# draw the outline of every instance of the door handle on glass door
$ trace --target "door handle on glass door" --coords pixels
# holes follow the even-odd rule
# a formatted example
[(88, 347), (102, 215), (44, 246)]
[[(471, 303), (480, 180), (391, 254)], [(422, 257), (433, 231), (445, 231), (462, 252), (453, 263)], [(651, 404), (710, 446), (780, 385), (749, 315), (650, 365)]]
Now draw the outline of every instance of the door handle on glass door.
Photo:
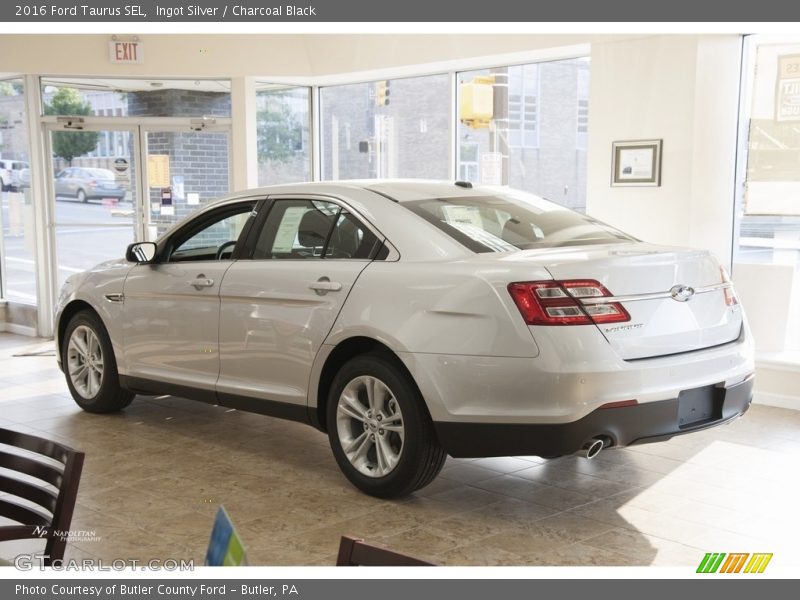
[(205, 287), (210, 287), (214, 285), (214, 279), (206, 278), (204, 274), (199, 274), (197, 278), (189, 283), (198, 290)]

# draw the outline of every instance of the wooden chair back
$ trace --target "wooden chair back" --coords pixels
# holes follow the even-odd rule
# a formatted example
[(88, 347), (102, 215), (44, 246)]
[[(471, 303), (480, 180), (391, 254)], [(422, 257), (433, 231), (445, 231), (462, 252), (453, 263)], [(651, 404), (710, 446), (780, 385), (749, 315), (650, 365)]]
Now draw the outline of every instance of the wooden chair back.
[[(0, 516), (14, 521), (20, 525), (0, 526), (0, 541), (27, 539), (46, 539), (44, 565), (49, 566), (56, 560), (62, 561), (73, 514), (85, 455), (66, 446), (40, 437), (0, 428), (0, 466), (9, 471), (0, 473), (0, 491), (9, 495), (0, 495)], [(28, 503), (19, 502), (20, 498)]]

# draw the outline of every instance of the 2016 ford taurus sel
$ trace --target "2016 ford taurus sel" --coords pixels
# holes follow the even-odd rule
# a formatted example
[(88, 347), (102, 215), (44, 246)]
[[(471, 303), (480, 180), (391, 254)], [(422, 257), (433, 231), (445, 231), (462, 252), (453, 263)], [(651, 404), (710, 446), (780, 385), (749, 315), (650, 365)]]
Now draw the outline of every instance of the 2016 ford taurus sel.
[(154, 242), (131, 244), (126, 257), (69, 278), (57, 307), (59, 360), (76, 403), (89, 412), (107, 412), (125, 408), (136, 394), (169, 394), (308, 423), (328, 433), (335, 458), (350, 482), (371, 495), (395, 498), (432, 482), (449, 454), (455, 457), (530, 455), (552, 457), (580, 451), (590, 457), (605, 448), (663, 439), (731, 421), (746, 411), (752, 398), (753, 346), (741, 306), (724, 269), (709, 252), (647, 244), (598, 221), (533, 196), (503, 188), (474, 188), (468, 183), (365, 181), (277, 186), (239, 194), (203, 208)]

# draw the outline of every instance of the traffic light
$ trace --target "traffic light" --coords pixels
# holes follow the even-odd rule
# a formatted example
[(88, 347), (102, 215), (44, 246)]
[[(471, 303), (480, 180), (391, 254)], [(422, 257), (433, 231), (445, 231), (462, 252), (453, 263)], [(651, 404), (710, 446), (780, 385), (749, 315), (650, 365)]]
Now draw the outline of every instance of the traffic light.
[(385, 106), (389, 105), (390, 87), (390, 81), (386, 80), (376, 82), (375, 95), (375, 100), (376, 106)]

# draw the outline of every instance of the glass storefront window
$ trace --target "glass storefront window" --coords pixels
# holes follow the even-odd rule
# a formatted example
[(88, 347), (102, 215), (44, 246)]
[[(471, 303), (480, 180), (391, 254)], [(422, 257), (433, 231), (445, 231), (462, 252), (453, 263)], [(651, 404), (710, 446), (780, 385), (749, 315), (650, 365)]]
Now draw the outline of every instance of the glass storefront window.
[(37, 300), (34, 243), (34, 221), (29, 160), (29, 142), (27, 128), (24, 88), (22, 79), (0, 80), (0, 229), (2, 233), (0, 240), (0, 270), (3, 287), (0, 291), (0, 296), (10, 301), (35, 305)]
[(320, 90), (322, 177), (329, 180), (359, 178), (425, 178), (444, 179), (453, 178), (449, 172), (448, 159), (450, 132), (449, 113), (450, 92), (448, 74), (437, 75), (326, 87)]
[[(456, 75), (459, 83), (458, 166), (458, 178), (478, 183), (500, 185), (526, 190), (583, 213), (586, 203), (586, 139), (588, 127), (589, 58), (574, 59), (461, 72)], [(474, 101), (464, 98), (469, 93)], [(484, 114), (486, 118), (472, 118)]]
[[(146, 198), (148, 202), (150, 239), (155, 239), (180, 220), (208, 203), (225, 195), (230, 191), (229, 171), (230, 153), (229, 135), (224, 132), (200, 131), (148, 131), (146, 137), (146, 154), (148, 166), (148, 177)], [(167, 181), (159, 182), (154, 169), (168, 174)], [(164, 198), (165, 187), (169, 190), (168, 199)]]
[[(101, 262), (122, 257), (128, 244), (134, 241), (134, 216), (137, 204), (136, 188), (134, 180), (137, 169), (137, 158), (134, 151), (134, 133), (129, 130), (90, 130), (83, 131), (51, 131), (50, 143), (53, 153), (52, 159), (54, 204), (53, 208), (56, 256), (57, 284), (59, 289), (70, 275), (84, 271)], [(111, 155), (98, 155), (97, 147), (110, 138), (116, 141)]]
[[(745, 47), (745, 86), (742, 92), (743, 111), (739, 134), (745, 141), (744, 152), (740, 152), (739, 177), (743, 184), (738, 187), (733, 273), (734, 279), (754, 305), (749, 314), (756, 336), (757, 349), (764, 351), (794, 351), (800, 361), (800, 298), (797, 293), (800, 288), (800, 37), (748, 36)], [(768, 301), (775, 303), (766, 309), (757, 289), (751, 289), (750, 281), (757, 278), (759, 287), (773, 290)]]
[(750, 262), (800, 264), (800, 36), (796, 42), (776, 44), (757, 38), (750, 41), (750, 52), (754, 53), (747, 128), (747, 158), (744, 192), (740, 208), (739, 231), (736, 260)]
[(310, 144), (309, 132), (310, 116), (310, 90), (306, 87), (288, 87), (263, 84), (256, 92), (258, 173), (259, 186), (307, 181), (311, 179)]
[(224, 80), (148, 80), (137, 79), (115, 80), (42, 78), (41, 82), (42, 100), (46, 115), (83, 115), (103, 117), (200, 117), (204, 116), (231, 117), (230, 81)]

